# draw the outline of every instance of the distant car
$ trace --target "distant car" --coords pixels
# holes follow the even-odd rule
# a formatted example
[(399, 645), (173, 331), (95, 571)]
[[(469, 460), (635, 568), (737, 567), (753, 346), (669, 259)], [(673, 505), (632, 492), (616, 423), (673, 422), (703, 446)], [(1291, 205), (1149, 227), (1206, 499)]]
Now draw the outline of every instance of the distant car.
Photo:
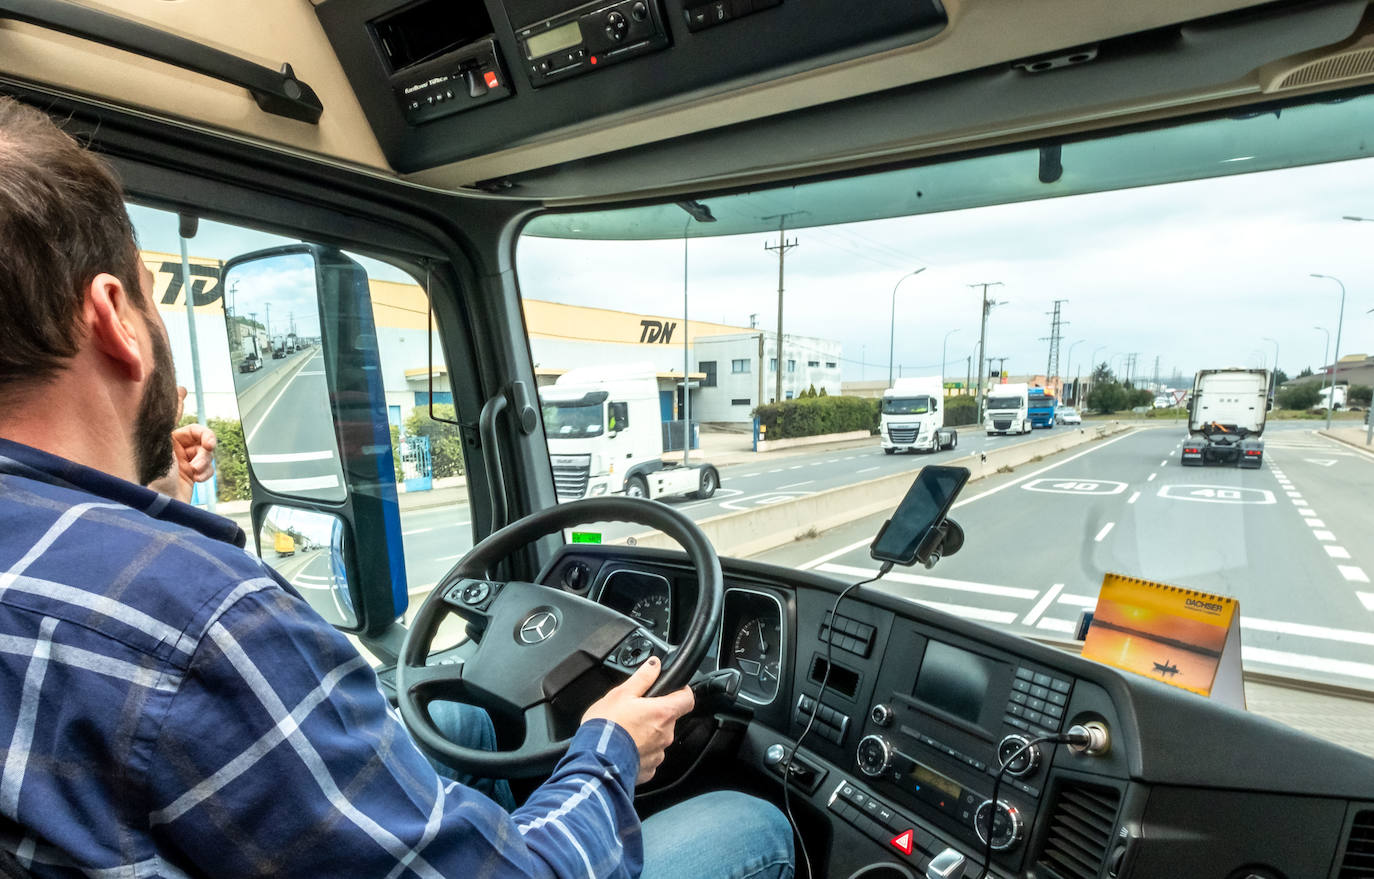
[(1141, 414), (1145, 413), (1150, 411), (1152, 407), (1148, 406), (1137, 406), (1132, 408), (1132, 413)]
[(1074, 407), (1060, 407), (1057, 414), (1057, 419), (1060, 423), (1069, 424), (1082, 424), (1082, 418)]

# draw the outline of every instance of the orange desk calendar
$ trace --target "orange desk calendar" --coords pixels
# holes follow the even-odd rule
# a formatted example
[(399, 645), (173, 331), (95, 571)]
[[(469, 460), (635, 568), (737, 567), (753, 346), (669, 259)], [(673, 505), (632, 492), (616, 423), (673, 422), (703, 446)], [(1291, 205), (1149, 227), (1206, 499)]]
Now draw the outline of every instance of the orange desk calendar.
[(1082, 653), (1086, 658), (1149, 677), (1243, 709), (1245, 705), (1240, 652), (1239, 606), (1236, 599), (1109, 573), (1104, 578)]

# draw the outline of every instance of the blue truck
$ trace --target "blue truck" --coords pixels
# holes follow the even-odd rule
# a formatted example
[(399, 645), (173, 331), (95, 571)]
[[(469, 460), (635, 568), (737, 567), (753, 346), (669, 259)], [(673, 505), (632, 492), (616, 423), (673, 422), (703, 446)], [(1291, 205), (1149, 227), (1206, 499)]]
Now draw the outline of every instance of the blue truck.
[(1054, 395), (1039, 387), (1028, 388), (1028, 415), (1032, 428), (1054, 428), (1057, 412), (1057, 399)]

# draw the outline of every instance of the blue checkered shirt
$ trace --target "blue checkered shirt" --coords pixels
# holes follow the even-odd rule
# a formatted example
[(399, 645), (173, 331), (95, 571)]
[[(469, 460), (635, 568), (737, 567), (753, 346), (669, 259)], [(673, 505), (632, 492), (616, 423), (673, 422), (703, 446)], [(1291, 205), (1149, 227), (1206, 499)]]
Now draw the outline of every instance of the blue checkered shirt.
[(438, 776), (403, 729), (366, 661), (273, 571), (244, 550), (244, 533), (233, 523), (130, 483), (19, 444), (0, 439), (0, 842), (37, 876), (148, 877), (214, 876), (429, 877), (636, 877), (642, 865), (640, 826), (631, 801), (639, 756), (625, 729), (604, 720), (585, 723), (551, 777), (512, 815), (481, 794)]

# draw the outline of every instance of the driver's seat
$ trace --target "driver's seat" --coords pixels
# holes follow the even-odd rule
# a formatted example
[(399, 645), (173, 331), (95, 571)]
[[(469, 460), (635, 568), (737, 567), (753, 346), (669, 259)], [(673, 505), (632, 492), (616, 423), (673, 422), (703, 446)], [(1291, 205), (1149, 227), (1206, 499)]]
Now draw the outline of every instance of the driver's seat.
[(24, 869), (9, 851), (0, 848), (0, 879), (32, 879), (31, 874)]

